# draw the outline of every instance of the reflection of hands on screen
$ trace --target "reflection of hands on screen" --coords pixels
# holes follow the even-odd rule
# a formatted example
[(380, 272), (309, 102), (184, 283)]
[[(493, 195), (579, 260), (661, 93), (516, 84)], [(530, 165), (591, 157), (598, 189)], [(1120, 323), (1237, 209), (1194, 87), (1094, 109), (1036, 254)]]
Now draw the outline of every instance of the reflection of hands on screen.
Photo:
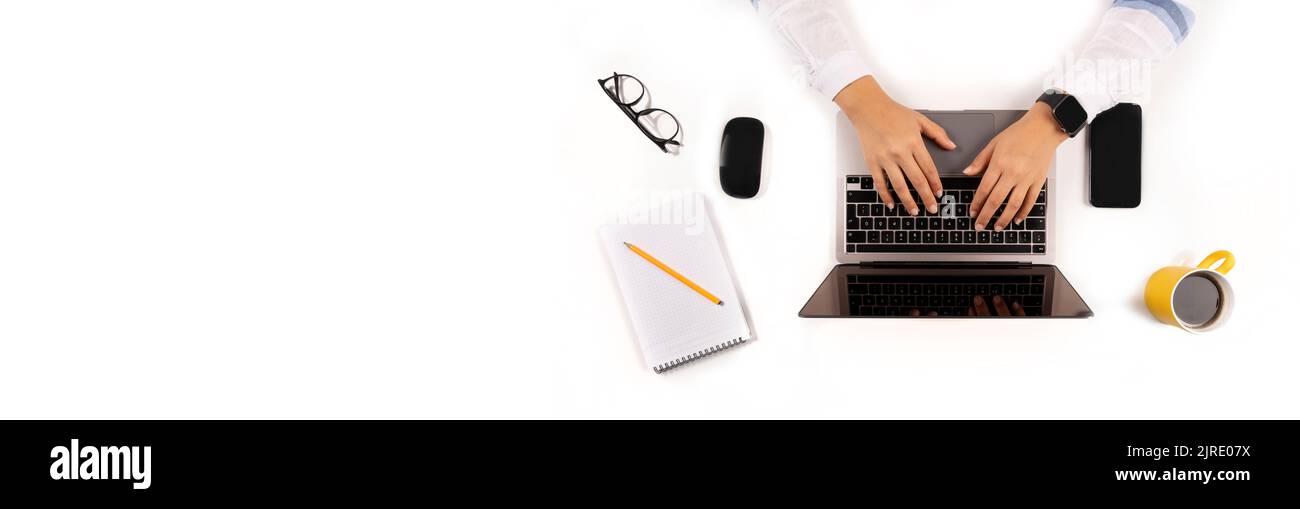
[(981, 295), (977, 295), (972, 298), (972, 306), (968, 311), (968, 316), (1026, 316), (1025, 311), (1019, 302), (1012, 302), (1009, 307), (1001, 296), (996, 295), (992, 297), (991, 301), (993, 305), (993, 312), (991, 312), (987, 301)]

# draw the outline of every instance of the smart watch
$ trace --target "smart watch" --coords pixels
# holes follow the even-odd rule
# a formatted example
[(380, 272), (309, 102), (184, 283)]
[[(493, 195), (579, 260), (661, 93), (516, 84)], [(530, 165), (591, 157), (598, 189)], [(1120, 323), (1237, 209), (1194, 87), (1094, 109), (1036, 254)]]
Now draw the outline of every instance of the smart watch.
[(1075, 97), (1059, 89), (1049, 89), (1040, 96), (1036, 101), (1045, 103), (1051, 110), (1052, 114), (1061, 130), (1072, 138), (1086, 125), (1087, 113)]

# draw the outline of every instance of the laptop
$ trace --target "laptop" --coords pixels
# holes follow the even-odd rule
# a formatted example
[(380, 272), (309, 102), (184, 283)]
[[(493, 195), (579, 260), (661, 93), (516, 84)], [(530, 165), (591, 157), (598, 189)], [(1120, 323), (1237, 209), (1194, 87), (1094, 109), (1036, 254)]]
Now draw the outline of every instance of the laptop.
[(1057, 267), (1051, 263), (1054, 252), (1055, 163), (1027, 219), (1000, 232), (976, 231), (968, 210), (981, 176), (969, 177), (961, 173), (996, 134), (1020, 118), (1025, 110), (965, 110), (961, 111), (920, 111), (943, 127), (959, 148), (945, 151), (927, 139), (926, 144), (943, 181), (944, 192), (937, 215), (922, 209), (918, 216), (909, 216), (900, 205), (888, 210), (877, 195), (872, 178), (865, 165), (854, 127), (841, 112), (837, 118), (837, 152), (835, 266), (798, 314), (808, 318), (856, 317), (1005, 318), (1085, 318), (1094, 314)]

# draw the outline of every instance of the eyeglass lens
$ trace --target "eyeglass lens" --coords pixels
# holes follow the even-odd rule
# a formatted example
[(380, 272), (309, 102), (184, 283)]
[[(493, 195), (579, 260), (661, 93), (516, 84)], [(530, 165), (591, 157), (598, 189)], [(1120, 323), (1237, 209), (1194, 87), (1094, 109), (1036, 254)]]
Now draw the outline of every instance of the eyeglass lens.
[(676, 119), (669, 113), (661, 109), (655, 109), (653, 108), (642, 111), (637, 114), (637, 122), (652, 136), (664, 140), (671, 140), (677, 135), (680, 127)]
[(634, 107), (643, 102), (646, 98), (646, 88), (637, 78), (627, 75), (620, 74), (613, 77), (605, 83), (605, 87), (614, 95), (619, 103), (625, 106)]

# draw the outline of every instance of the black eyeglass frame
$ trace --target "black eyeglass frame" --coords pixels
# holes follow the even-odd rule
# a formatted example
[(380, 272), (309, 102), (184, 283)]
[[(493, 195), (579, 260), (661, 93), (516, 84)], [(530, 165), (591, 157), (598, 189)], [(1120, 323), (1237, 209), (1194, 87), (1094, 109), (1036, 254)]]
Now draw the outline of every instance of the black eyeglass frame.
[[(644, 97), (648, 90), (642, 81), (631, 75), (614, 72), (612, 76), (604, 79), (598, 79), (597, 82), (605, 93), (641, 132), (665, 153), (669, 153), (668, 146), (680, 147), (681, 143), (674, 139), (681, 131), (681, 123), (672, 113), (660, 108), (652, 108), (636, 111), (632, 107)], [(642, 124), (639, 118), (657, 112), (663, 113), (673, 120), (676, 129), (671, 136), (665, 138), (654, 135)], [(634, 79), (641, 87), (641, 94), (634, 100), (627, 102), (622, 101), (622, 82), (620, 77)], [(605, 84), (614, 79), (613, 91)]]

